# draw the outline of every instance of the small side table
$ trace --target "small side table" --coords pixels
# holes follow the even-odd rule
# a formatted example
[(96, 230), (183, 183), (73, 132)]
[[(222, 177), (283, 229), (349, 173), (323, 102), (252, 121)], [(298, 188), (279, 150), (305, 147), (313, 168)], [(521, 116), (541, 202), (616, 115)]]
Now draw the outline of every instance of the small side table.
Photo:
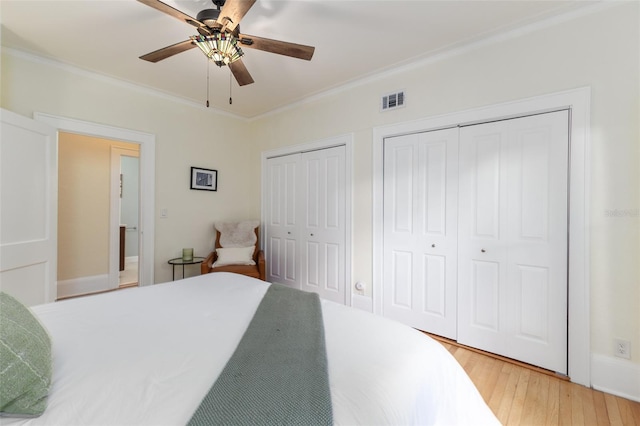
[(182, 278), (184, 278), (185, 271), (184, 269), (185, 265), (201, 264), (205, 259), (204, 257), (196, 257), (194, 256), (192, 260), (184, 260), (181, 258), (177, 258), (171, 259), (167, 262), (173, 267), (173, 274), (172, 279), (175, 280), (175, 267), (181, 265), (182, 267)]

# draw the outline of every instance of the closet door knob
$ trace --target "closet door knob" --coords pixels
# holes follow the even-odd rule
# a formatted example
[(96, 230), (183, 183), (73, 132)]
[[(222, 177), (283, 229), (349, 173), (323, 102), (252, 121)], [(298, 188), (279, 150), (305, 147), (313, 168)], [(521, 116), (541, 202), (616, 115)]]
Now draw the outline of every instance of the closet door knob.
[(487, 251), (485, 249), (481, 249), (481, 252), (484, 253)]
[(312, 233), (309, 235), (313, 237), (315, 235)]
[(291, 232), (289, 231), (286, 233), (289, 235), (291, 235)]
[(437, 246), (434, 244), (432, 244), (431, 247), (434, 248)]

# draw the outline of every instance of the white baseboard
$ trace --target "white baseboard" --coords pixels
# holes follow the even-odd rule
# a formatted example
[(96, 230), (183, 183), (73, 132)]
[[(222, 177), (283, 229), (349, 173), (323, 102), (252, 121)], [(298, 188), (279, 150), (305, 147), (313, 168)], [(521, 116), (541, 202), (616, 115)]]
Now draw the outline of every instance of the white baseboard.
[(91, 276), (59, 281), (57, 283), (57, 298), (62, 298), (109, 290), (109, 278), (108, 274)]
[(640, 402), (640, 365), (627, 360), (596, 354), (592, 354), (591, 375), (591, 384), (594, 389), (635, 401)]
[(352, 295), (351, 306), (355, 308), (363, 310), (369, 312), (373, 312), (373, 301), (371, 297), (369, 297), (353, 293)]

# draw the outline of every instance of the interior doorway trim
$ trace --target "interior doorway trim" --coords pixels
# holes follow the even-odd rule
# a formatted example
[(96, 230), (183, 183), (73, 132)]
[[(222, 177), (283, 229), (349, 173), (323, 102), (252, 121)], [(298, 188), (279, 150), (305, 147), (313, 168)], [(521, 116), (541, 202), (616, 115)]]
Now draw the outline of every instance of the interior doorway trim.
[(590, 236), (589, 228), (590, 146), (590, 87), (576, 89), (436, 116), (410, 122), (378, 127), (373, 129), (373, 302), (375, 313), (382, 314), (383, 224), (383, 163), (384, 139), (389, 137), (515, 117), (563, 109), (571, 109), (569, 128), (570, 140), (569, 201), (570, 205), (569, 222), (568, 289), (568, 370), (571, 381), (587, 386), (591, 385), (590, 368), (589, 244)]
[[(109, 287), (116, 290), (120, 285), (119, 267), (120, 261), (120, 226), (122, 225), (121, 214), (122, 187), (121, 172), (121, 158), (125, 156), (139, 158), (140, 154), (138, 150), (116, 146), (111, 146), (110, 159), (110, 224), (109, 229), (110, 235), (109, 239), (110, 243), (109, 258)], [(139, 229), (135, 230), (139, 242)], [(138, 211), (140, 203), (140, 193), (138, 196)]]
[(43, 113), (35, 112), (34, 119), (50, 125), (59, 131), (140, 144), (140, 220), (139, 224), (140, 242), (139, 263), (140, 261), (139, 280), (139, 286), (150, 285), (154, 283), (154, 234), (155, 182), (155, 135), (147, 133), (95, 123)]

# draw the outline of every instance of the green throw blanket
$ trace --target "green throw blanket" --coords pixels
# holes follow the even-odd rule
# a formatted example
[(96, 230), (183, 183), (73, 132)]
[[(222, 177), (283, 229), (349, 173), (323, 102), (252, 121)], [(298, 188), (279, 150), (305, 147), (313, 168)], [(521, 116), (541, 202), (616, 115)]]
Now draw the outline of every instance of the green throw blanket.
[(328, 425), (333, 423), (331, 400), (328, 379), (324, 332), (320, 302), (317, 294), (305, 292), (274, 284), (267, 291), (235, 352), (191, 419), (188, 425)]

